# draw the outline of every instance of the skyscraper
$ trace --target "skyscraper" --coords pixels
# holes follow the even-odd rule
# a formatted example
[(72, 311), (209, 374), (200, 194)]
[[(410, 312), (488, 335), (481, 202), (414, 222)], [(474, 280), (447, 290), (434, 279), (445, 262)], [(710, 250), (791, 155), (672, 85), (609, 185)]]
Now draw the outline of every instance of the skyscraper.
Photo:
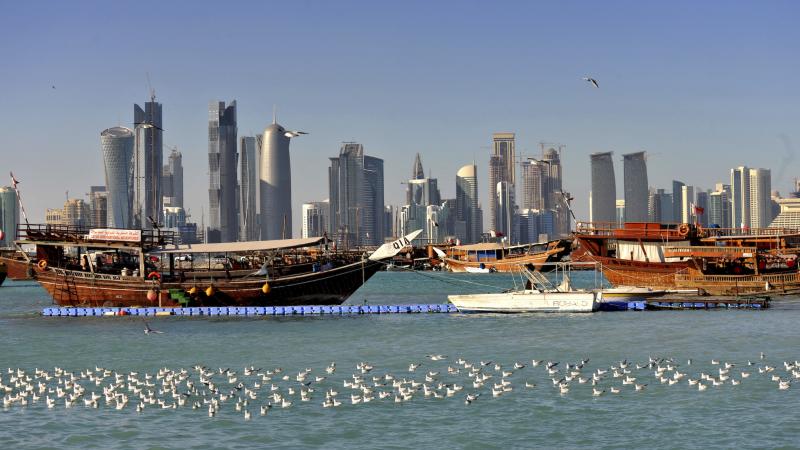
[(546, 191), (547, 184), (547, 179), (549, 172), (549, 165), (541, 160), (529, 159), (521, 163), (521, 184), (522, 208), (540, 210), (546, 208), (546, 198), (550, 193)]
[(176, 148), (173, 148), (168, 158), (168, 164), (163, 167), (162, 189), (164, 206), (179, 207), (183, 208), (183, 178), (182, 155)]
[(433, 205), (438, 205), (440, 202), (440, 193), (438, 187), (438, 179), (425, 177), (419, 153), (418, 152), (415, 158), (412, 174), (412, 178), (407, 183), (406, 204)]
[(20, 214), (20, 210), (15, 191), (12, 187), (0, 187), (0, 229), (3, 233), (2, 239), (0, 239), (0, 247), (13, 247), (13, 242), (16, 238), (16, 233), (19, 222)]
[(489, 156), (489, 198), (489, 228), (492, 230), (497, 230), (498, 226), (496, 222), (497, 214), (497, 187), (498, 183), (508, 180), (504, 156), (495, 154)]
[(749, 170), (750, 198), (750, 226), (753, 228), (767, 228), (773, 219), (771, 200), (771, 171), (768, 169), (758, 169), (752, 168)]
[(516, 217), (514, 193), (513, 188), (513, 184), (507, 181), (502, 181), (497, 184), (496, 192), (497, 204), (497, 216), (495, 220), (496, 226), (495, 231), (502, 234), (507, 237), (509, 242), (516, 242), (517, 236), (515, 228), (515, 221)]
[(481, 216), (478, 207), (478, 199), (477, 168), (475, 164), (469, 164), (464, 166), (459, 169), (456, 175), (456, 236), (464, 243), (473, 243), (478, 241), (482, 232)]
[(693, 209), (695, 202), (695, 190), (694, 186), (682, 186), (681, 203), (681, 223), (695, 223), (695, 215)]
[[(101, 132), (101, 147), (103, 155), (105, 174), (105, 184), (107, 192), (107, 226), (115, 228), (130, 228), (139, 226), (133, 221), (134, 191), (134, 173), (132, 165), (134, 161), (134, 134), (131, 129), (120, 127), (112, 127)], [(160, 213), (156, 218), (161, 217)]]
[(292, 238), (291, 175), (291, 168), (289, 147), (291, 134), (273, 118), (273, 122), (266, 127), (263, 134), (259, 168), (261, 238), (266, 240), (288, 238)]
[(89, 199), (89, 206), (91, 213), (90, 227), (94, 228), (103, 228), (107, 227), (108, 219), (108, 195), (105, 186), (90, 186), (90, 192), (87, 194)]
[(302, 204), (302, 213), (301, 236), (303, 238), (316, 237), (323, 236), (328, 230), (330, 207), (329, 201), (325, 200), (320, 202), (310, 202)]
[(493, 133), (493, 155), (502, 156), (504, 163), (503, 176), (501, 180), (497, 181), (508, 181), (513, 184), (516, 184), (515, 169), (515, 133)]
[(624, 169), (624, 188), (625, 210), (625, 220), (628, 222), (646, 222), (648, 218), (648, 187), (647, 170), (644, 152), (636, 152), (623, 155)]
[(750, 209), (751, 204), (750, 199), (750, 172), (748, 168), (744, 166), (731, 169), (731, 226), (734, 228), (748, 228), (751, 226), (750, 221), (751, 218)]
[(423, 167), (421, 161), (420, 153), (416, 153), (416, 154), (412, 171), (412, 179), (420, 179), (424, 178), (424, 172)]
[(332, 158), (329, 173), (330, 229), (338, 244), (347, 246), (360, 245), (376, 245), (384, 240), (384, 202), (383, 159), (363, 155), (363, 145), (353, 142), (342, 143), (338, 157)]
[(648, 221), (658, 223), (672, 223), (674, 220), (672, 215), (673, 213), (673, 206), (672, 195), (666, 193), (664, 189), (654, 189), (650, 191), (648, 206)]
[(697, 190), (695, 197), (695, 219), (698, 224), (704, 227), (707, 227), (709, 223), (708, 219), (709, 213), (709, 192), (702, 190)]
[(613, 152), (604, 152), (602, 153), (595, 153), (590, 155), (591, 171), (590, 214), (590, 222), (607, 223), (611, 224), (616, 222), (616, 187), (612, 156)]
[(163, 138), (162, 105), (156, 101), (153, 93), (150, 101), (145, 103), (144, 110), (138, 105), (134, 104), (134, 117), (137, 145), (134, 166), (135, 176), (134, 191), (134, 219), (134, 227), (152, 228), (152, 224), (149, 218), (157, 221), (162, 216), (162, 193), (161, 182), (163, 159)]
[(243, 241), (249, 241), (258, 240), (260, 232), (257, 221), (257, 213), (258, 209), (257, 200), (257, 191), (259, 188), (257, 173), (257, 141), (255, 137), (246, 136), (241, 138), (239, 150), (240, 154), (240, 169), (239, 178), (240, 182), (239, 219), (239, 239)]
[(711, 193), (709, 197), (708, 222), (709, 226), (717, 225), (722, 228), (730, 228), (730, 203), (728, 197), (728, 192), (725, 190), (718, 190)]
[(682, 188), (685, 184), (681, 181), (673, 180), (672, 183), (672, 221), (677, 222), (681, 221), (682, 215)]
[(544, 197), (545, 201), (544, 207), (548, 209), (555, 209), (562, 204), (562, 167), (560, 163), (560, 152), (564, 146), (559, 144), (557, 149), (552, 147), (544, 149), (547, 144), (541, 143), (543, 151), (542, 162), (546, 163), (546, 173), (544, 187), (545, 193)]
[(209, 123), (208, 127), (209, 145), (208, 155), (209, 159), (209, 227), (206, 238), (208, 242), (232, 242), (238, 240), (237, 183), (237, 129), (236, 100), (226, 107), (225, 101), (213, 101), (209, 103)]

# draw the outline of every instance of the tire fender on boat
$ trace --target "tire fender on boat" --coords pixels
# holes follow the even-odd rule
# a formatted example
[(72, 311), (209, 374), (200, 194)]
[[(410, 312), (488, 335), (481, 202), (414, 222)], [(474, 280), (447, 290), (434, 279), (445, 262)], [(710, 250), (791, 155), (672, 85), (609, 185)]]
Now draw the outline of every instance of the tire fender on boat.
[(264, 295), (265, 294), (269, 294), (271, 290), (271, 287), (268, 282), (265, 282), (261, 289)]
[(42, 270), (46, 270), (46, 269), (48, 265), (47, 260), (43, 259), (37, 263), (37, 266)]

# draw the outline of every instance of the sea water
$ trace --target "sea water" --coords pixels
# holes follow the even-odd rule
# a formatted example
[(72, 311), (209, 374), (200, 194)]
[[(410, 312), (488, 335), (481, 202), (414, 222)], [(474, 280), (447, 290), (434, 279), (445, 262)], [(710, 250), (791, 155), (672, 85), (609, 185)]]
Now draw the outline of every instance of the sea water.
[[(8, 384), (7, 368), (76, 370), (98, 367), (126, 371), (191, 370), (197, 364), (241, 372), (245, 366), (282, 369), (293, 377), (303, 369), (312, 369), (311, 377), (325, 375), (323, 368), (333, 361), (338, 370), (319, 385), (310, 402), (294, 401), (292, 408), (274, 408), (265, 417), (258, 416), (258, 406), (266, 401), (263, 394), (252, 404), (253, 420), (245, 421), (230, 403), (210, 419), (205, 409), (134, 410), (135, 401), (122, 411), (102, 405), (98, 409), (86, 408), (81, 402), (66, 410), (61, 399), (53, 410), (45, 407), (43, 398), (37, 404), (0, 409), (0, 448), (249, 448), (266, 446), (328, 448), (521, 448), (522, 447), (656, 448), (750, 447), (800, 447), (799, 385), (780, 391), (767, 375), (759, 375), (756, 368), (769, 364), (783, 369), (782, 361), (800, 359), (800, 298), (791, 297), (773, 301), (771, 308), (764, 310), (600, 312), (591, 315), (524, 314), (525, 315), (389, 314), (348, 316), (227, 318), (166, 317), (149, 319), (151, 327), (165, 333), (144, 335), (143, 319), (134, 317), (52, 318), (39, 316), (42, 308), (53, 302), (35, 282), (8, 280), (0, 287), (0, 369)], [(627, 385), (621, 394), (593, 397), (590, 385), (573, 383), (569, 394), (560, 395), (542, 366), (532, 368), (531, 359), (559, 361), (561, 367), (587, 358), (586, 374), (622, 361), (645, 364), (651, 358), (673, 358), (680, 369), (695, 379), (700, 372), (716, 373), (712, 359), (737, 363), (731, 374), (743, 369), (754, 373), (740, 384), (711, 387), (702, 393), (684, 380), (672, 387), (656, 381), (651, 370), (641, 370), (636, 382), (649, 384), (641, 393)], [(486, 292), (514, 286), (509, 275), (379, 272), (350, 299), (349, 304), (445, 303), (447, 293)], [(445, 399), (424, 398), (420, 391), (411, 402), (395, 404), (392, 397), (352, 406), (342, 382), (356, 372), (356, 364), (369, 361), (375, 368), (370, 375), (389, 373), (421, 381), (427, 371), (439, 371), (438, 379), (468, 385), (457, 395)], [(447, 375), (447, 366), (456, 367), (458, 357), (475, 363), (492, 361), (485, 371), (496, 375), (484, 388), (474, 390), (464, 375)], [(514, 390), (494, 399), (488, 386), (501, 377), (492, 366), (499, 362), (508, 371), (516, 360), (527, 364), (509, 378)], [(338, 408), (322, 408), (323, 392), (333, 386), (344, 403)], [(593, 272), (575, 274), (576, 284), (593, 284)], [(484, 394), (468, 406), (463, 395), (477, 390)], [(409, 362), (423, 363), (416, 373), (408, 372)], [(426, 355), (445, 354), (443, 362), (429, 360)], [(537, 384), (527, 390), (524, 382)]]

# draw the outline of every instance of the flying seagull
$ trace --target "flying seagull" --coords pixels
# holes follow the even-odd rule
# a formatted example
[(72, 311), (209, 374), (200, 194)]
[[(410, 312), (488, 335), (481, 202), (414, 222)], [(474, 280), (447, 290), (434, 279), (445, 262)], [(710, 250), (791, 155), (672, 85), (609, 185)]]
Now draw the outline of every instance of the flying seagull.
[(589, 77), (583, 77), (583, 81), (584, 80), (592, 84), (595, 88), (599, 88), (599, 85), (596, 79)]
[(299, 131), (286, 131), (284, 135), (285, 137), (290, 138), (296, 137), (302, 135), (308, 134), (307, 132)]
[(55, 85), (50, 86), (53, 88), (51, 89), (56, 89)]
[(143, 320), (143, 321), (145, 325), (144, 333), (147, 334), (153, 333), (156, 334), (163, 334), (163, 331), (160, 331), (152, 329), (147, 322)]

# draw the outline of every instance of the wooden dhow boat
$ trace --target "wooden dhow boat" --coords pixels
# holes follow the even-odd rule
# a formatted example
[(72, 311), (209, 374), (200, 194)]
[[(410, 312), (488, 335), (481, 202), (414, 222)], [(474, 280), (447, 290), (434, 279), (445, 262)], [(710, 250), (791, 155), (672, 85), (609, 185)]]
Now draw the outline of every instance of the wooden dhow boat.
[(64, 227), (26, 225), (16, 245), (35, 244), (37, 249), (34, 277), (60, 306), (114, 307), (145, 306), (175, 307), (182, 306), (252, 306), (337, 305), (342, 303), (380, 269), (393, 256), (408, 246), (420, 231), (383, 245), (370, 254), (355, 251), (339, 252), (330, 249), (325, 237), (230, 243), (177, 245), (174, 234), (158, 230), (80, 229)]
[(630, 286), (647, 287), (657, 290), (694, 289), (710, 295), (733, 295), (756, 294), (770, 291), (776, 293), (797, 291), (800, 287), (798, 272), (798, 257), (800, 253), (800, 230), (771, 228), (755, 229), (739, 229), (705, 228), (692, 224), (626, 223), (621, 226), (591, 223), (578, 223), (574, 235), (576, 246), (570, 258), (574, 261), (585, 261), (599, 264), (605, 277), (614, 286)]
[(437, 253), (447, 269), (453, 272), (487, 273), (492, 272), (518, 272), (521, 265), (531, 270), (541, 270), (547, 263), (558, 262), (572, 250), (570, 241), (560, 239), (547, 242), (534, 244), (505, 245), (498, 243), (481, 243), (448, 247), (446, 254), (440, 250)]

